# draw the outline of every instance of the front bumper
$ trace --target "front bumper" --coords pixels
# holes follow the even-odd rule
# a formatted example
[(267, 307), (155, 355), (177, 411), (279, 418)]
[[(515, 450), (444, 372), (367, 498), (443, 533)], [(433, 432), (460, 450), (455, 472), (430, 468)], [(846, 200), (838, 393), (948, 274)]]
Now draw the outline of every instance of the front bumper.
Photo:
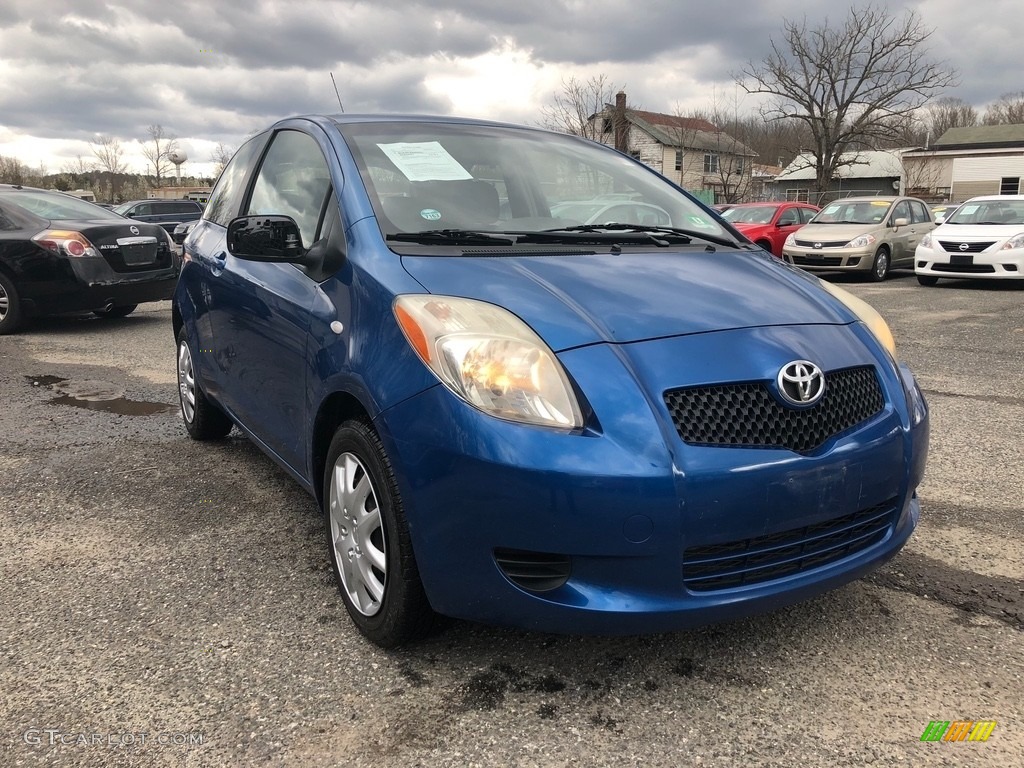
[[(570, 433), (503, 422), (480, 413), (437, 386), (381, 414), (377, 424), (395, 468), (425, 589), (435, 611), (456, 617), (535, 630), (568, 633), (632, 634), (675, 630), (745, 616), (802, 600), (860, 577), (896, 554), (912, 533), (921, 511), (914, 490), (921, 478), (928, 441), (928, 413), (915, 383), (880, 356), (876, 359), (887, 402), (881, 413), (805, 456), (781, 449), (724, 448), (686, 445), (676, 435), (663, 405), (639, 396), (637, 377), (657, 393), (667, 360), (688, 358), (727, 343), (729, 334), (707, 334), (702, 337), (632, 344), (635, 367), (630, 374), (613, 348), (598, 344), (559, 355), (596, 414), (582, 431)], [(761, 547), (775, 537), (790, 546), (807, 532), (875, 507), (886, 523), (873, 539), (817, 566), (805, 564), (754, 583), (692, 588), (683, 580), (690, 553), (756, 540)], [(515, 583), (496, 561), (496, 550), (563, 556), (571, 564), (567, 580), (546, 591), (533, 591)], [(850, 332), (827, 326), (807, 333), (819, 336), (814, 346)], [(749, 367), (749, 357), (741, 354), (723, 369)], [(729, 332), (754, 338), (775, 332), (763, 330)], [(853, 347), (838, 343), (837, 358)], [(780, 554), (788, 563), (802, 555)]]
[(848, 271), (871, 271), (874, 261), (875, 250), (871, 247), (864, 249), (840, 248), (824, 248), (820, 249), (804, 248), (796, 246), (788, 246), (783, 248), (783, 259), (787, 262), (808, 271), (817, 272)]
[(919, 246), (915, 253), (915, 274), (939, 278), (960, 278), (1006, 280), (1024, 280), (1024, 249), (1013, 249), (989, 251), (968, 254), (954, 253)]

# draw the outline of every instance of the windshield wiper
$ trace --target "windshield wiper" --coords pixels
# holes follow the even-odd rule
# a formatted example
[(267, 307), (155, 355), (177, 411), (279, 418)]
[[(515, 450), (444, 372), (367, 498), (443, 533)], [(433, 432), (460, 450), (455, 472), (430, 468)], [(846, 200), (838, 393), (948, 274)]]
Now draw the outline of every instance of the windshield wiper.
[(669, 236), (675, 243), (682, 242), (687, 245), (695, 238), (730, 247), (740, 247), (740, 243), (729, 238), (705, 233), (698, 230), (668, 226), (619, 223), (605, 223), (603, 224), (585, 224), (544, 230), (545, 233), (572, 232), (600, 233), (605, 232), (627, 232), (652, 235), (659, 234)]
[(391, 241), (410, 242), (429, 244), (490, 245), (510, 245), (515, 243), (516, 239), (508, 236), (504, 233), (493, 233), (478, 231), (455, 229), (442, 229), (416, 232), (406, 232), (387, 234), (386, 239)]

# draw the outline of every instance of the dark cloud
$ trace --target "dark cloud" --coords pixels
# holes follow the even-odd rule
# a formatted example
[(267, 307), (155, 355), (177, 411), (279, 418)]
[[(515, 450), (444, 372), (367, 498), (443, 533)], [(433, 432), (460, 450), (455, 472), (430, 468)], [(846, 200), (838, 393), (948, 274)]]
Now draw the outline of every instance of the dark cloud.
[[(632, 102), (660, 112), (734, 89), (733, 74), (767, 54), (770, 37), (780, 37), (783, 19), (806, 19), (810, 27), (845, 16), (847, 5), (787, 0), (722, 4), (674, 0), (523, 0), (507, 4), (484, 0), (369, 0), (362, 2), (187, 0), (166, 4), (94, 0), (47, 3), (43, 13), (37, 0), (5, 0), (0, 26), (0, 129), (33, 137), (87, 140), (97, 134), (110, 134), (128, 141), (143, 137), (147, 125), (159, 122), (182, 138), (236, 144), (243, 135), (288, 114), (337, 110), (330, 74), (334, 73), (347, 111), (438, 112), (452, 111), (456, 99), (429, 86), (430, 77), (454, 62), (505, 49), (516, 49), (535, 67), (582, 79), (602, 73), (615, 85), (627, 85)], [(912, 7), (935, 32), (929, 43), (933, 58), (944, 59), (961, 74), (961, 85), (949, 94), (981, 107), (1003, 93), (1020, 90), (1019, 42), (1024, 24), (1016, 0), (992, 0), (983, 8), (951, 0), (899, 0), (887, 7), (895, 14)], [(533, 122), (550, 94), (536, 94), (534, 104), (510, 99), (487, 118)]]

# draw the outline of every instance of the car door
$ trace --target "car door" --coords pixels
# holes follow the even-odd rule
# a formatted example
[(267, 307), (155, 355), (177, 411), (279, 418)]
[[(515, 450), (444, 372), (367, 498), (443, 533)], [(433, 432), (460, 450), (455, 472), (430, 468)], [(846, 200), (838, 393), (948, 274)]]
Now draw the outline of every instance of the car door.
[(917, 247), (922, 237), (936, 227), (935, 223), (928, 208), (922, 201), (910, 200), (908, 202), (911, 213), (912, 230), (908, 236), (906, 244), (907, 249), (906, 256), (906, 266), (912, 266)]
[[(914, 234), (914, 229), (909, 201), (901, 200), (894, 205), (888, 219), (888, 237), (891, 249), (890, 262), (891, 267), (899, 266), (909, 258), (913, 259), (913, 251), (916, 246), (916, 240), (912, 248), (908, 245)], [(901, 218), (905, 219), (907, 223), (896, 227), (896, 221)], [(909, 246), (910, 257), (907, 256)]]
[(783, 245), (787, 237), (802, 226), (798, 208), (794, 206), (780, 206), (775, 219), (774, 225), (769, 231), (769, 235), (773, 254), (781, 258)]
[[(222, 401), (238, 422), (299, 475), (305, 475), (305, 412), (308, 371), (307, 350), (310, 310), (317, 297), (318, 283), (297, 265), (243, 260), (226, 253), (221, 272), (211, 283), (212, 302), (226, 309), (213, 315), (213, 334), (222, 353)], [(309, 248), (317, 239), (328, 206), (337, 206), (330, 180), (329, 167), (317, 139), (302, 130), (286, 129), (275, 132), (256, 173), (248, 199), (241, 212), (243, 216), (272, 214), (290, 216), (298, 225), (303, 248)]]

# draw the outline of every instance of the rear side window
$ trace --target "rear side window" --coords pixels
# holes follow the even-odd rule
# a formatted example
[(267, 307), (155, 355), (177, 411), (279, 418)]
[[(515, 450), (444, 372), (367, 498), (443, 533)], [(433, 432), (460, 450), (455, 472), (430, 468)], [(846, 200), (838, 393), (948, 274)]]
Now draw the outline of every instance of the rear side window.
[(274, 214), (290, 216), (298, 225), (304, 247), (308, 247), (314, 241), (324, 201), (331, 184), (328, 165), (316, 141), (309, 135), (293, 130), (283, 130), (275, 135), (257, 176), (246, 215)]
[(265, 134), (260, 134), (242, 145), (229, 162), (221, 174), (213, 191), (205, 211), (205, 219), (226, 227), (237, 216), (245, 190), (245, 183), (249, 170), (255, 162), (266, 138)]
[(12, 218), (9, 217), (2, 207), (0, 210), (0, 231), (15, 231), (19, 228)]
[(931, 222), (932, 218), (927, 208), (922, 202), (912, 201), (910, 203), (913, 216), (912, 221), (915, 223), (924, 223)]

